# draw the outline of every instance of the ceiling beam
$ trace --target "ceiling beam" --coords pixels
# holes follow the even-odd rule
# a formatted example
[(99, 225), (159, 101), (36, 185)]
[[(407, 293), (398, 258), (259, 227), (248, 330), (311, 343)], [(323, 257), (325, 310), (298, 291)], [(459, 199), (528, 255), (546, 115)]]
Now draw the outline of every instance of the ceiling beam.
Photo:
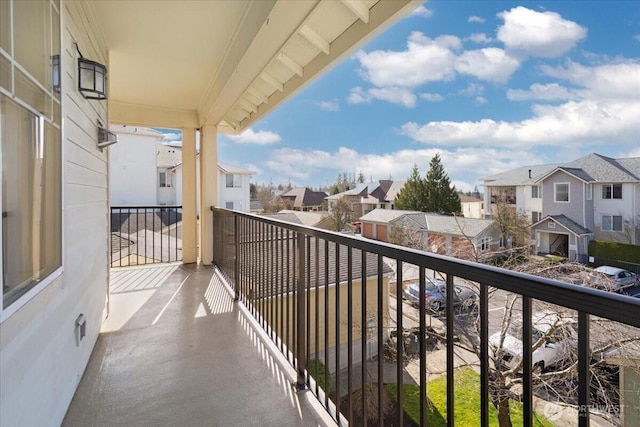
[(280, 92), (284, 92), (284, 87), (283, 83), (278, 80), (274, 77), (269, 74), (269, 73), (265, 71), (261, 73), (259, 77), (266, 83), (272, 87)]
[(362, 21), (367, 24), (369, 23), (370, 12), (368, 7), (359, 0), (342, 0), (342, 3), (356, 16)]
[(238, 101), (238, 105), (242, 107), (244, 109), (248, 111), (253, 113), (257, 112), (257, 106), (253, 103), (249, 101), (245, 98), (240, 98)]
[(301, 65), (296, 62), (284, 53), (280, 52), (277, 56), (278, 61), (280, 62), (296, 74), (302, 77), (303, 75), (303, 69)]
[(299, 30), (299, 34), (304, 38), (310, 43), (323, 52), (328, 55), (330, 54), (330, 44), (321, 36), (307, 25), (303, 25)]

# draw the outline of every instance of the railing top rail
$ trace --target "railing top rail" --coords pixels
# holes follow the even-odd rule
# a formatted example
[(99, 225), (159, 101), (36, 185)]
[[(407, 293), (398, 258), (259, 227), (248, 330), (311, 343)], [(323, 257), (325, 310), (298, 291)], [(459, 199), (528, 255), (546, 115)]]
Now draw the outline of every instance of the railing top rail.
[(141, 209), (170, 208), (168, 209), (175, 208), (182, 208), (182, 205), (139, 205), (134, 206), (110, 206), (110, 209), (123, 209), (121, 210), (130, 209)]
[(373, 253), (462, 278), (547, 302), (612, 320), (625, 324), (640, 328), (640, 300), (609, 292), (500, 268), (387, 243), (296, 224), (248, 213), (233, 211), (211, 206), (212, 211), (234, 215), (288, 229), (305, 235), (322, 239), (364, 251)]

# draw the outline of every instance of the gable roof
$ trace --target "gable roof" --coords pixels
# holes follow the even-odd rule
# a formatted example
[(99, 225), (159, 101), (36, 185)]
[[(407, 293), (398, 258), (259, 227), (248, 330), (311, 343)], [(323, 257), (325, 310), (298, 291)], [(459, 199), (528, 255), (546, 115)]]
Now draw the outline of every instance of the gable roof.
[(584, 227), (562, 214), (560, 215), (550, 215), (546, 216), (542, 219), (534, 224), (531, 225), (530, 228), (534, 228), (550, 219), (557, 223), (572, 233), (577, 236), (581, 236), (593, 234), (592, 231)]
[(251, 175), (255, 174), (255, 172), (250, 170), (234, 166), (228, 164), (218, 163), (218, 166), (219, 170), (226, 174), (241, 175)]
[(448, 234), (458, 236), (466, 236), (473, 237), (477, 236), (493, 225), (493, 220), (468, 218), (457, 216), (451, 216), (434, 213), (427, 213), (415, 211), (390, 210), (382, 209), (375, 209), (360, 218), (360, 222), (373, 222), (400, 225), (414, 226), (423, 230), (437, 233)]
[(419, 215), (423, 213), (416, 211), (394, 210), (382, 209), (374, 209), (358, 219), (362, 222), (373, 222), (388, 223), (400, 217), (410, 214), (417, 214)]
[(542, 181), (555, 172), (562, 171), (588, 183), (607, 182), (623, 183), (628, 182), (640, 182), (640, 158), (613, 159), (596, 153), (592, 153), (570, 162), (562, 164), (557, 164), (530, 166), (525, 166), (487, 177), (482, 178), (486, 186), (504, 186), (533, 185)]
[(327, 216), (327, 213), (286, 210), (282, 210), (276, 213), (264, 214), (260, 216), (268, 217), (284, 221), (307, 226), (314, 227), (321, 223)]
[(381, 180), (373, 183), (359, 183), (352, 189), (326, 197), (329, 200), (337, 200), (345, 196), (361, 196), (366, 198), (363, 202), (374, 203), (385, 203), (394, 201), (398, 193), (404, 185), (404, 181)]
[(473, 196), (463, 195), (465, 194), (459, 194), (459, 198), (461, 203), (480, 203), (484, 202), (483, 199), (478, 198)]
[(281, 198), (293, 199), (293, 207), (318, 206), (322, 204), (327, 196), (327, 192), (321, 191), (317, 192), (305, 187), (295, 187), (290, 190), (280, 195)]

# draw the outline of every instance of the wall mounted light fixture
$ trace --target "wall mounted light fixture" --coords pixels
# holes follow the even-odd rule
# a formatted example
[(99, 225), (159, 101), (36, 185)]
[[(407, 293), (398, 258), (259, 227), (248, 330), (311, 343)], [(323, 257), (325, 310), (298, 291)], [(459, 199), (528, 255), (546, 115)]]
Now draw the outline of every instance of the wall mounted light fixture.
[(76, 48), (79, 54), (78, 63), (78, 89), (83, 96), (87, 99), (103, 100), (107, 98), (106, 90), (107, 70), (106, 66), (94, 61), (89, 60), (83, 57), (76, 42)]

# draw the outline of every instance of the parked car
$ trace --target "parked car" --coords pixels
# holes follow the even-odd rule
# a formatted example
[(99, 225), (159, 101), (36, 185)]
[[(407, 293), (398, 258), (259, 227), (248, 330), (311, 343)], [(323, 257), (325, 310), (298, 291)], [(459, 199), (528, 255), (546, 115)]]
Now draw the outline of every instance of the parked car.
[[(427, 309), (436, 312), (442, 311), (446, 306), (446, 282), (439, 279), (427, 279), (425, 283), (425, 305)], [(456, 308), (468, 310), (475, 308), (477, 299), (476, 293), (472, 290), (466, 287), (458, 285), (454, 285), (455, 294), (453, 299), (454, 307)], [(418, 307), (420, 303), (419, 296), (419, 283), (414, 283), (407, 286), (404, 292), (405, 299), (414, 305)]]
[[(549, 368), (556, 367), (568, 360), (575, 351), (577, 340), (577, 334), (573, 326), (575, 322), (571, 319), (561, 317), (556, 313), (549, 311), (540, 311), (532, 314), (532, 343), (533, 347), (542, 337), (546, 340), (532, 352), (532, 364), (534, 371), (540, 373)], [(500, 332), (495, 333), (489, 337), (489, 342), (497, 358), (503, 360), (508, 368), (513, 368), (521, 361), (523, 353), (522, 332), (522, 322), (514, 320), (508, 325), (503, 341)]]
[(623, 291), (624, 294), (627, 295), (638, 298), (640, 298), (640, 284), (637, 284), (632, 286), (624, 288)]
[(621, 292), (625, 288), (640, 284), (640, 276), (630, 271), (621, 268), (610, 266), (602, 266), (595, 268), (591, 278), (592, 284), (599, 288), (616, 292)]

